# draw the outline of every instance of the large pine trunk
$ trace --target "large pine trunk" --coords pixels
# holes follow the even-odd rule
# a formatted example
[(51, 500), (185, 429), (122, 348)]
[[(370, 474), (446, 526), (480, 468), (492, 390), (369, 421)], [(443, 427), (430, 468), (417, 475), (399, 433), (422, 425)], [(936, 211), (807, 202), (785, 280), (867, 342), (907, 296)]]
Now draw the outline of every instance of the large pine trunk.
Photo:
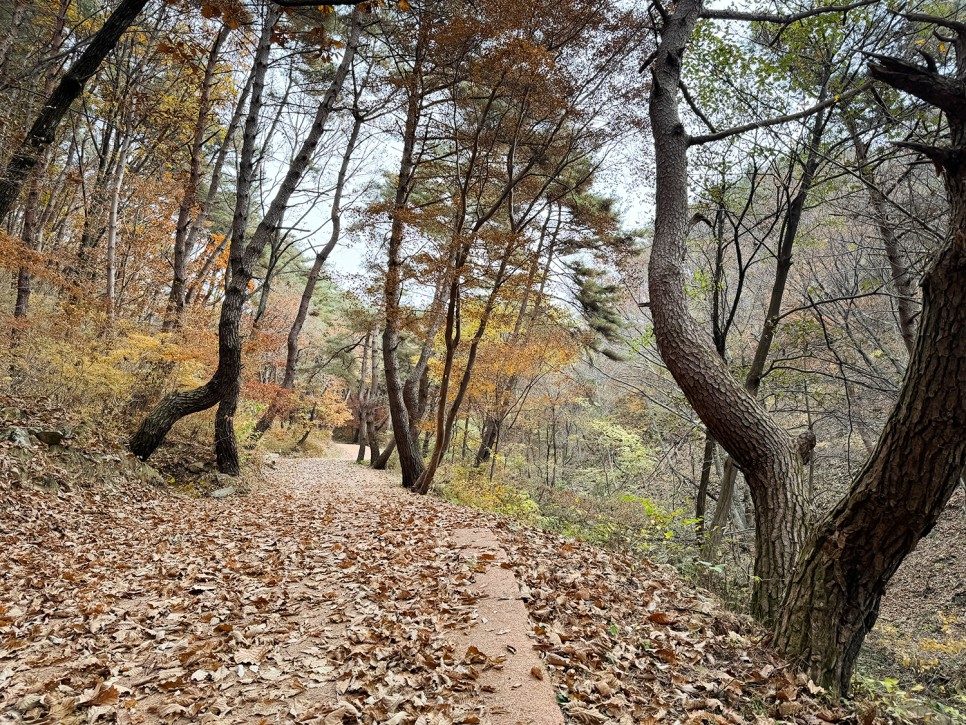
[(817, 682), (836, 691), (846, 692), (860, 646), (876, 620), (887, 582), (920, 539), (931, 529), (958, 484), (966, 459), (966, 236), (966, 225), (961, 224), (923, 282), (924, 304), (919, 333), (899, 399), (871, 457), (846, 498), (818, 525), (802, 554), (777, 631), (776, 643), (798, 658)]
[(657, 165), (657, 184), (655, 230), (648, 271), (649, 292), (655, 335), (664, 362), (711, 434), (733, 457), (749, 483), (756, 506), (757, 541), (752, 592), (752, 612), (766, 623), (776, 622), (786, 586), (791, 576), (809, 517), (802, 466), (807, 445), (799, 446), (735, 379), (707, 334), (689, 313), (683, 268), (689, 227), (687, 153), (689, 142), (678, 113), (677, 95), (681, 79), (681, 61), (701, 8), (701, 0), (681, 0), (667, 19), (654, 63), (650, 110)]
[[(950, 146), (940, 147), (906, 144), (928, 156), (943, 174), (950, 208), (950, 225), (946, 242), (923, 279), (923, 307), (916, 340), (898, 400), (869, 459), (846, 496), (814, 529), (791, 581), (784, 610), (776, 629), (776, 642), (801, 662), (819, 683), (838, 692), (846, 692), (861, 644), (876, 620), (886, 585), (904, 559), (933, 527), (960, 480), (966, 460), (966, 163), (966, 95), (962, 83), (966, 76), (966, 58), (959, 57), (956, 77), (942, 76), (937, 71), (892, 58), (880, 57), (869, 68), (871, 76), (940, 108), (949, 120)], [(955, 23), (948, 27), (958, 33), (957, 49), (966, 49), (966, 25)], [(947, 20), (935, 19), (938, 24), (949, 25)]]

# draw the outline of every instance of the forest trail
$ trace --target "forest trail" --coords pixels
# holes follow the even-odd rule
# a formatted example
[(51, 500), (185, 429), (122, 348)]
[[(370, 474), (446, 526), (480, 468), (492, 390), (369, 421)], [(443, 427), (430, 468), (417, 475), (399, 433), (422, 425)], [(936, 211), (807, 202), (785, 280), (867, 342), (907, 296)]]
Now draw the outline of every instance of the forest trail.
[(494, 535), (473, 512), (401, 490), (393, 476), (355, 465), (356, 447), (335, 445), (332, 459), (283, 459), (251, 493), (219, 500), (150, 494), (133, 502), (96, 495), (81, 506), (44, 492), (24, 491), (9, 504), (17, 526), (0, 534), (6, 566), (0, 567), (0, 721), (90, 722), (99, 718), (125, 723), (380, 722), (451, 722), (550, 725), (564, 722), (549, 677), (528, 635), (531, 628), (513, 571), (500, 567), (506, 556)]
[(665, 568), (401, 489), (394, 475), (355, 465), (355, 447), (337, 446), (331, 459), (281, 459), (246, 493), (217, 500), (106, 475), (56, 488), (0, 483), (0, 723), (284, 723), (412, 725), (557, 725), (564, 723), (655, 725), (666, 722), (773, 723), (776, 719), (810, 725), (849, 721), (850, 714), (821, 704), (815, 688), (762, 642), (765, 634)]

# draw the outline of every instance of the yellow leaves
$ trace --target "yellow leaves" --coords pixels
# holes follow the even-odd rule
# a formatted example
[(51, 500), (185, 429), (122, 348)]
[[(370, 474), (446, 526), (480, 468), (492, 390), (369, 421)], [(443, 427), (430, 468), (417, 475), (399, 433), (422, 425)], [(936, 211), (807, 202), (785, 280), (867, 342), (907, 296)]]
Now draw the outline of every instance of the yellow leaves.
[(320, 5), (316, 8), (324, 15), (329, 15), (334, 13), (336, 11), (332, 5)]
[(398, 9), (402, 11), (407, 11), (411, 9), (410, 3), (406, 0), (399, 0), (397, 4)]

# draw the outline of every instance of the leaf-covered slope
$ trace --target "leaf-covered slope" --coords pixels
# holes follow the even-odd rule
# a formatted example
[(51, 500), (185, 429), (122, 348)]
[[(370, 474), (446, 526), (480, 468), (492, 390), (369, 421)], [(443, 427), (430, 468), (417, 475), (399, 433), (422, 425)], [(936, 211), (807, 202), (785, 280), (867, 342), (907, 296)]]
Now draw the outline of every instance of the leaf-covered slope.
[[(455, 530), (487, 527), (497, 531), (530, 613), (533, 638), (568, 722), (746, 722), (773, 717), (802, 722), (835, 721), (840, 715), (812, 701), (806, 682), (797, 682), (759, 640), (760, 632), (720, 610), (711, 599), (688, 591), (668, 572), (530, 529), (514, 529), (497, 519), (400, 490), (388, 476), (342, 461), (284, 461), (249, 495), (218, 500), (183, 497), (145, 486), (120, 494), (97, 487), (59, 494), (2, 483), (0, 502), (5, 521), (0, 537), (0, 712), (5, 722), (147, 722), (482, 723), (526, 722), (529, 713), (508, 713), (481, 675), (502, 665), (506, 653), (473, 646), (481, 570), (500, 563), (467, 559), (453, 538)], [(537, 673), (518, 687), (535, 687)]]

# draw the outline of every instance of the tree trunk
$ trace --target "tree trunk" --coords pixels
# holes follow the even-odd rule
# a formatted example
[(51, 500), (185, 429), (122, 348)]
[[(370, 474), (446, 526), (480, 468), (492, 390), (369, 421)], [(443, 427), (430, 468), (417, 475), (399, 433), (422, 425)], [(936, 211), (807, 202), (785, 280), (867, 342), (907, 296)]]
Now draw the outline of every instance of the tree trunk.
[(115, 292), (117, 271), (116, 258), (117, 235), (119, 222), (118, 217), (120, 199), (131, 140), (131, 135), (127, 133), (120, 152), (115, 173), (114, 187), (112, 191), (108, 220), (107, 239), (107, 276), (105, 293), (106, 299), (106, 307), (109, 319), (113, 321), (115, 313)]
[(8, 64), (13, 46), (19, 35), (29, 4), (28, 0), (13, 0), (13, 5), (10, 16), (7, 30), (0, 42), (0, 92), (8, 87), (6, 80)]
[(766, 622), (776, 621), (784, 592), (804, 537), (809, 508), (804, 494), (803, 459), (790, 435), (776, 424), (734, 377), (716, 351), (713, 342), (690, 315), (682, 265), (689, 228), (687, 156), (689, 141), (678, 112), (677, 101), (683, 55), (702, 6), (700, 0), (680, 0), (665, 23), (652, 72), (653, 78), (649, 109), (656, 155), (657, 189), (654, 239), (649, 264), (649, 291), (656, 341), (669, 370), (712, 435), (734, 458), (746, 475), (755, 498), (759, 542), (756, 548), (752, 602), (752, 611)]
[[(170, 429), (180, 418), (212, 407), (227, 397), (237, 396), (238, 380), (241, 371), (239, 326), (247, 291), (247, 279), (239, 289), (237, 276), (232, 274), (226, 282), (226, 291), (219, 322), (219, 352), (218, 367), (208, 383), (192, 391), (172, 394), (166, 398), (148, 415), (129, 443), (130, 450), (142, 460), (148, 459), (163, 441)], [(243, 145), (240, 159), (233, 230), (240, 228), (243, 234), (232, 241), (233, 261), (241, 273), (245, 254), (243, 233), (247, 222), (250, 187), (253, 179), (255, 145), (273, 29), (279, 15), (274, 6), (269, 6), (255, 53), (252, 91), (245, 127)], [(216, 453), (230, 469), (234, 434), (231, 429), (235, 405), (220, 406), (215, 425)]]
[(474, 466), (479, 467), (490, 460), (492, 448), (497, 438), (500, 422), (496, 416), (489, 415), (485, 417), (481, 434), (481, 442), (474, 460)]
[(706, 513), (708, 491), (712, 469), (714, 464), (714, 458), (715, 442), (712, 436), (706, 430), (703, 453), (701, 475), (695, 503), (695, 517), (698, 521), (697, 528), (699, 537), (703, 536), (706, 527), (704, 520)]
[(366, 411), (368, 392), (366, 386), (366, 379), (370, 345), (374, 343), (373, 332), (369, 332), (366, 336), (363, 346), (360, 364), (360, 370), (359, 385), (357, 394), (358, 410), (358, 428), (356, 438), (359, 445), (356, 462), (360, 463), (364, 462), (368, 435), (366, 427), (367, 423)]
[[(475, 467), (479, 467), (490, 460), (492, 449), (499, 437), (503, 423), (509, 411), (511, 396), (517, 384), (517, 376), (513, 375), (507, 380), (501, 379), (497, 385), (494, 397), (496, 410), (494, 414), (485, 416), (482, 430), (480, 444), (474, 462)], [(530, 265), (520, 307), (510, 339), (511, 346), (518, 341), (524, 329), (524, 320), (528, 318), (530, 325), (535, 320), (542, 306), (542, 294), (540, 294), (529, 315), (528, 308), (533, 286), (540, 268), (540, 263), (550, 219), (549, 213), (547, 219), (542, 227), (538, 246)], [(556, 233), (547, 248), (547, 262), (540, 280), (541, 293), (549, 273), (549, 266), (552, 262), (556, 237)]]
[[(40, 203), (40, 188), (39, 177), (44, 171), (55, 147), (48, 147), (42, 155), (41, 167), (37, 170), (30, 185), (24, 210), (23, 241), (28, 254), (38, 250), (40, 245), (41, 231), (48, 220), (46, 214), (38, 214)], [(59, 6), (50, 40), (47, 60), (48, 67), (44, 74), (43, 95), (50, 96), (55, 87), (58, 64), (51, 62), (56, 55), (60, 53), (65, 38), (66, 16), (71, 0), (60, 0)], [(17, 294), (14, 311), (15, 318), (27, 317), (31, 292), (31, 279), (30, 270), (26, 267), (19, 267), (17, 279)], [(72, 139), (67, 155), (64, 172), (55, 190), (49, 190), (50, 200), (47, 209), (53, 208), (53, 199), (58, 196), (66, 180), (66, 172), (76, 147)], [(20, 7), (26, 8), (27, 3), (22, 3)], [(11, 34), (15, 31), (11, 27)]]
[(195, 125), (190, 154), (188, 177), (180, 206), (176, 228), (172, 263), (173, 275), (162, 331), (169, 331), (180, 325), (184, 309), (188, 259), (191, 252), (188, 242), (192, 219), (197, 202), (198, 188), (201, 181), (204, 144), (208, 128), (208, 118), (211, 106), (211, 91), (221, 47), (229, 32), (228, 25), (223, 25), (211, 47), (208, 56), (200, 92), (198, 114)]
[(379, 458), (380, 454), (373, 408), (371, 404), (367, 407), (366, 416), (366, 426), (367, 436), (366, 440), (370, 450), (370, 462)]
[[(39, 183), (35, 178), (31, 183), (23, 215), (22, 238), (27, 255), (36, 250), (39, 231), (38, 226), (37, 212), (40, 201), (40, 190)], [(15, 302), (14, 313), (15, 318), (25, 318), (28, 313), (31, 290), (31, 275), (27, 266), (20, 266), (18, 270), (17, 283), (17, 294)]]
[(455, 352), (460, 340), (460, 286), (458, 282), (460, 270), (455, 270), (456, 280), (451, 287), (451, 304), (448, 312), (445, 337), (447, 350), (439, 394), (434, 448), (430, 461), (414, 487), (417, 493), (427, 494), (444, 454), (450, 443), (454, 426), (474, 368), (478, 348), (498, 299), (498, 295), (504, 281), (511, 250), (507, 249), (502, 259), (470, 345), (458, 389), (451, 404), (447, 405), (449, 377), (451, 373)]
[[(264, 248), (276, 235), (292, 195), (296, 190), (311, 162), (325, 129), (326, 124), (350, 70), (360, 40), (363, 12), (356, 6), (352, 13), (350, 33), (344, 54), (327, 91), (317, 110), (312, 126), (292, 161), (276, 194), (248, 244), (242, 247), (240, 243), (244, 238), (244, 226), (234, 223), (229, 264), (230, 275), (226, 289), (222, 318), (226, 325), (219, 328), (220, 346), (231, 359), (228, 365), (232, 379), (225, 382), (224, 394), (216, 413), (215, 426), (215, 445), (219, 471), (236, 476), (240, 469), (233, 419), (237, 408), (240, 391), (242, 346), (239, 331), (242, 310), (247, 297), (247, 287), (253, 276), (254, 268)], [(233, 311), (227, 316), (223, 313), (227, 305)], [(273, 8), (268, 12), (276, 18), (278, 11)], [(247, 220), (247, 193), (244, 200)], [(249, 132), (246, 124), (246, 139)]]
[(371, 467), (375, 470), (386, 470), (390, 458), (396, 447), (395, 437), (393, 437), (379, 456), (371, 459)]
[(385, 289), (386, 321), (382, 339), (388, 403), (404, 487), (412, 488), (424, 470), (424, 465), (415, 436), (416, 421), (411, 420), (412, 405), (407, 409), (403, 383), (399, 367), (398, 352), (400, 341), (403, 252), (404, 222), (406, 207), (413, 180), (415, 143), (421, 103), (421, 97), (418, 86), (422, 57), (422, 37), (416, 43), (416, 60), (410, 79), (411, 87), (407, 89), (407, 112), (403, 138), (403, 145), (396, 188), (389, 241)]
[(366, 408), (366, 441), (370, 449), (370, 461), (376, 460), (379, 456), (379, 447), (377, 437), (377, 427), (375, 423), (375, 400), (378, 392), (379, 384), (377, 342), (379, 338), (379, 332), (378, 327), (372, 332), (371, 358), (370, 363), (371, 379)]
[[(966, 208), (966, 98), (962, 90), (966, 72), (966, 59), (959, 57), (955, 81), (932, 70), (901, 60), (877, 56), (868, 68), (872, 77), (926, 101), (946, 112), (951, 143), (946, 147), (905, 144), (929, 157), (942, 172), (950, 206), (950, 225), (946, 243), (923, 278), (922, 311), (916, 340), (899, 395), (872, 455), (853, 483), (849, 493), (816, 527), (800, 557), (776, 631), (776, 643), (797, 659), (819, 684), (839, 693), (847, 691), (858, 652), (865, 637), (875, 623), (886, 584), (907, 555), (935, 523), (958, 484), (966, 459)], [(966, 42), (966, 27), (956, 26), (958, 49)]]
[[(254, 168), (254, 151), (272, 31), (280, 13), (276, 7), (269, 6), (256, 57), (258, 67), (253, 85), (251, 106), (246, 120), (235, 214), (232, 226), (228, 277), (219, 326), (219, 364), (211, 382), (218, 381), (219, 398), (215, 421), (215, 445), (218, 468), (223, 474), (236, 475), (241, 471), (233, 419), (237, 408), (241, 384), (241, 362), (242, 350), (240, 325), (243, 309), (248, 296), (247, 288), (264, 247), (276, 233), (289, 202), (311, 161), (323, 133), (326, 123), (350, 69), (360, 37), (362, 13), (357, 6), (352, 12), (350, 35), (342, 60), (318, 109), (309, 132), (292, 160), (284, 178), (250, 241), (245, 243), (251, 185)], [(151, 440), (155, 447), (143, 446), (134, 452), (142, 458), (149, 456), (160, 441)], [(154, 411), (142, 427), (156, 415)]]
[(282, 407), (285, 396), (294, 388), (299, 350), (298, 345), (300, 334), (306, 320), (317, 283), (324, 265), (340, 239), (341, 231), (341, 201), (351, 159), (363, 121), (362, 117), (357, 114), (349, 138), (337, 179), (330, 213), (331, 227), (330, 238), (325, 246), (317, 255), (308, 275), (297, 312), (287, 337), (286, 363), (280, 390), (256, 424), (251, 440), (256, 441), (269, 430)]
[[(245, 114), (245, 105), (254, 83), (257, 67), (253, 65), (252, 71), (248, 75), (246, 83), (240, 94), (220, 148), (214, 162), (207, 192), (196, 219), (190, 226), (186, 247), (193, 250), (199, 234), (204, 227), (220, 186), (221, 174), (230, 149), (234, 146), (233, 141), (237, 128)], [(227, 236), (206, 259), (185, 292), (185, 306), (190, 305), (197, 297), (207, 275), (218, 256), (223, 252), (229, 241)]]
[(113, 51), (122, 35), (141, 12), (149, 0), (122, 0), (104, 24), (92, 38), (81, 55), (69, 69), (47, 100), (23, 141), (13, 155), (0, 179), (0, 222), (7, 216), (19, 196), (22, 186), (39, 160), (45, 149), (53, 143), (58, 126), (74, 101), (80, 96), (87, 81), (96, 73), (104, 59)]

